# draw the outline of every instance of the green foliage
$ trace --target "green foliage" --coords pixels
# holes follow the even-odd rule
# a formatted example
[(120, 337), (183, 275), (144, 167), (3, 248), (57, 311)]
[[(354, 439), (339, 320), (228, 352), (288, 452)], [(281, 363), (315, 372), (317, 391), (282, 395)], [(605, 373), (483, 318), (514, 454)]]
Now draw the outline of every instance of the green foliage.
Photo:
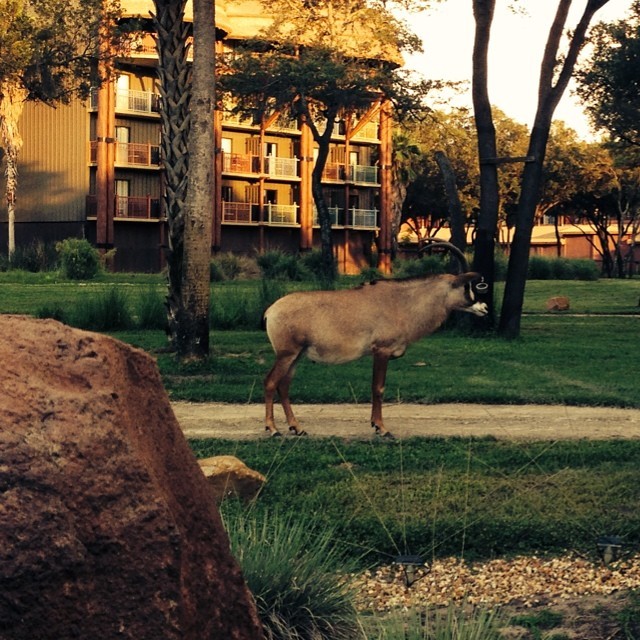
[(255, 599), (268, 640), (349, 640), (357, 627), (357, 616), (354, 604), (355, 592), (345, 575), (349, 570), (350, 563), (346, 560), (331, 528), (319, 527), (302, 512), (283, 517), (274, 512), (265, 511), (260, 514), (230, 509), (226, 502), (227, 513), (223, 516), (230, 539), (232, 552), (240, 564), (247, 584)]
[(304, 272), (299, 261), (295, 255), (290, 254), (277, 250), (271, 250), (262, 254), (257, 257), (257, 262), (262, 272), (263, 278), (272, 279), (296, 281), (302, 280), (304, 276)]
[(97, 331), (114, 331), (133, 328), (134, 324), (129, 305), (129, 299), (127, 295), (121, 288), (112, 287), (96, 296), (87, 297), (83, 304), (76, 307), (70, 319), (70, 323), (77, 327)]
[(161, 293), (157, 287), (149, 286), (144, 290), (140, 291), (135, 307), (138, 327), (149, 330), (156, 329), (167, 330), (167, 309), (165, 296)]
[(100, 271), (100, 256), (98, 252), (86, 239), (72, 238), (68, 238), (56, 244), (56, 249), (59, 255), (61, 271), (64, 277), (74, 280), (92, 280)]
[[(531, 634), (532, 640), (542, 640), (542, 638), (554, 638), (557, 640), (561, 640), (560, 636), (554, 635), (550, 635), (551, 631), (562, 624), (564, 618), (563, 614), (547, 609), (541, 611), (529, 614), (524, 614), (515, 616), (510, 620), (511, 624), (523, 627), (529, 630)], [(561, 637), (566, 638), (566, 636)]]
[(260, 276), (260, 271), (255, 259), (244, 256), (234, 254), (230, 252), (226, 252), (219, 255), (212, 259), (210, 266), (210, 279), (213, 283), (225, 280), (232, 280), (254, 278)]
[(594, 281), (599, 279), (599, 270), (594, 260), (584, 259), (550, 258), (538, 256), (532, 256), (529, 261), (528, 270), (528, 279), (533, 280), (579, 280)]
[(499, 630), (504, 626), (504, 616), (498, 609), (491, 610), (478, 607), (456, 607), (452, 605), (445, 609), (399, 611), (371, 620), (363, 618), (364, 627), (367, 640), (499, 640), (503, 637)]
[(636, 591), (631, 591), (628, 603), (617, 613), (616, 617), (620, 625), (623, 635), (624, 640), (637, 640), (640, 636), (640, 592)]
[(55, 245), (50, 243), (45, 243), (40, 240), (35, 240), (28, 245), (24, 246), (20, 245), (16, 246), (10, 263), (5, 255), (0, 257), (0, 271), (15, 270), (22, 270), (34, 273), (40, 272), (51, 271), (57, 268), (57, 256)]
[(446, 272), (446, 264), (440, 257), (429, 255), (423, 255), (422, 257), (415, 259), (402, 260), (394, 262), (394, 277), (400, 278), (419, 277), (444, 273)]

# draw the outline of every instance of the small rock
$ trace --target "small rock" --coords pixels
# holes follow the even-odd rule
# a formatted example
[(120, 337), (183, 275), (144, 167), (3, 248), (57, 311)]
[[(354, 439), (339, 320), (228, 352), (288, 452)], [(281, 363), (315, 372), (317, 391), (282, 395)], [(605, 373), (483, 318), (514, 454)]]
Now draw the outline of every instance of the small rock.
[(546, 307), (547, 311), (566, 311), (570, 309), (570, 302), (568, 297), (564, 296), (556, 296), (547, 300)]
[(199, 460), (199, 464), (204, 474), (207, 478), (213, 490), (216, 500), (219, 504), (224, 498), (235, 495), (246, 501), (250, 500), (255, 497), (266, 481), (265, 476), (258, 472), (247, 467), (244, 462), (232, 455), (222, 455)]

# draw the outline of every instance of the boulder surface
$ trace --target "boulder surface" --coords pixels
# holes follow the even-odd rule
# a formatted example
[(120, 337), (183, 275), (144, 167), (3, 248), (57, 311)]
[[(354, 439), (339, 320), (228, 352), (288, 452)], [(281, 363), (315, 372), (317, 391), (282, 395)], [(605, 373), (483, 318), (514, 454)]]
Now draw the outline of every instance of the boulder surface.
[(254, 605), (229, 546), (210, 487), (179, 428), (152, 357), (107, 336), (72, 329), (52, 320), (38, 320), (21, 316), (0, 316), (0, 493), (0, 640), (83, 639), (258, 640), (262, 633)]

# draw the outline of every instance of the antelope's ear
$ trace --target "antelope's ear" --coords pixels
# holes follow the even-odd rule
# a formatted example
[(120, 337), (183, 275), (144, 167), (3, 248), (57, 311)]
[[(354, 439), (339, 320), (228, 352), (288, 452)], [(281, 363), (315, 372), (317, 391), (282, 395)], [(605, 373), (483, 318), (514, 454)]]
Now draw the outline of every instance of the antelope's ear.
[(481, 275), (476, 272), (468, 272), (456, 276), (453, 282), (453, 288), (458, 288), (466, 285), (476, 280), (481, 280)]

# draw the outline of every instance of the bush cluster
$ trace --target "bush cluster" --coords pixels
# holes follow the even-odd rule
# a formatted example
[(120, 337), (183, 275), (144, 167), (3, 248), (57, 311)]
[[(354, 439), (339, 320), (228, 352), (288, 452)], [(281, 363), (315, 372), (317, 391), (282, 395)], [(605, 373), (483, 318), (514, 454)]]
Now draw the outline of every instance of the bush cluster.
[(74, 280), (89, 280), (94, 278), (100, 271), (101, 267), (100, 256), (98, 252), (86, 239), (76, 238), (68, 238), (56, 244), (56, 249), (60, 258), (60, 266), (61, 274), (65, 277)]

